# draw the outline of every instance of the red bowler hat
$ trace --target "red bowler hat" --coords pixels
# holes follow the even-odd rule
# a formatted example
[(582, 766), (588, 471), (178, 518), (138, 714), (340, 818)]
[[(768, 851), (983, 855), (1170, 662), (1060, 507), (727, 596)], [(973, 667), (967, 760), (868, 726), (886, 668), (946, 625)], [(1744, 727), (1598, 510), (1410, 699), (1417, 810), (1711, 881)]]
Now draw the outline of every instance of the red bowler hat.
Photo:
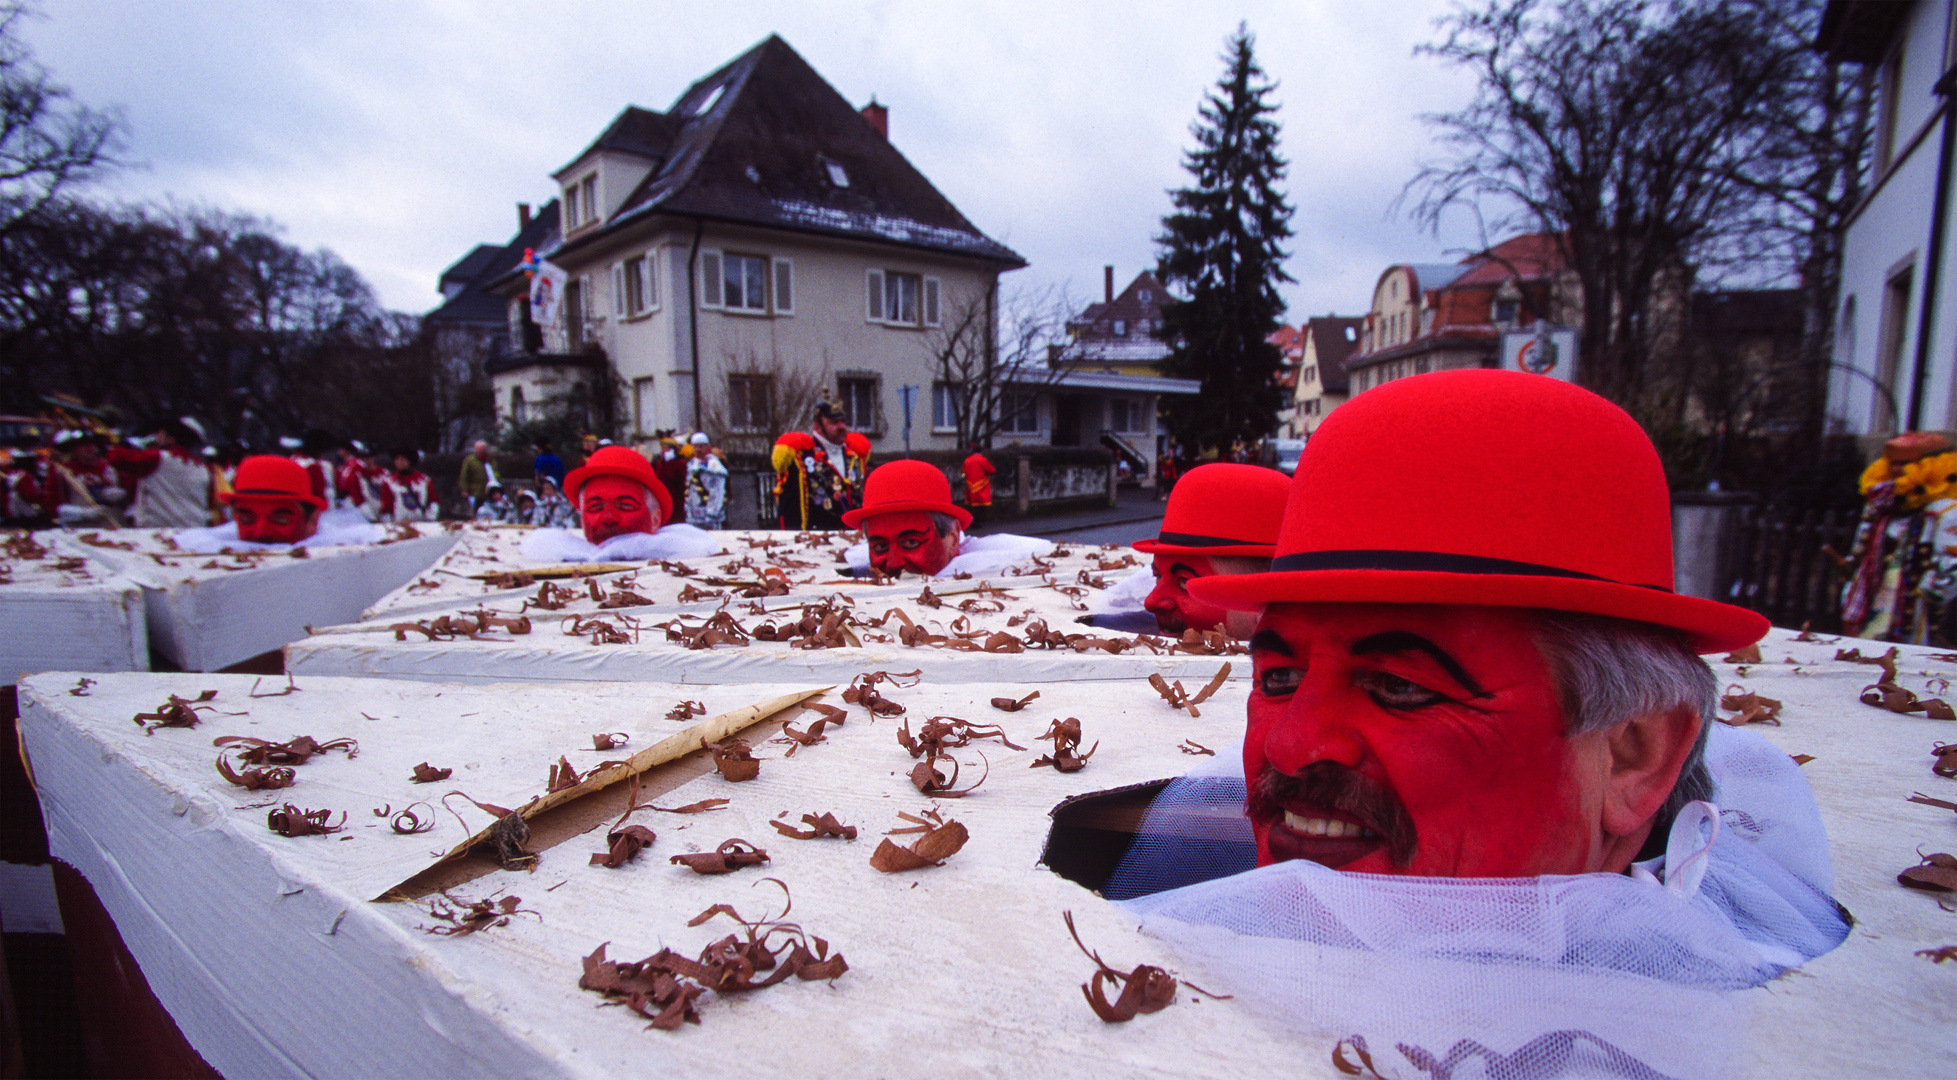
[(872, 471), (865, 480), (863, 505), (841, 515), (845, 525), (855, 529), (865, 518), (893, 512), (918, 511), (945, 513), (956, 519), (961, 528), (968, 527), (973, 519), (970, 512), (952, 502), (949, 481), (941, 470), (925, 462), (916, 460), (900, 460), (886, 463)]
[(1131, 546), (1144, 554), (1230, 555), (1252, 557), (1273, 555), (1292, 480), (1276, 470), (1247, 464), (1213, 463), (1191, 469), (1172, 488), (1157, 538), (1138, 541)]
[(578, 501), (581, 488), (586, 481), (601, 476), (615, 476), (636, 481), (648, 490), (662, 508), (661, 523), (671, 519), (673, 511), (670, 494), (645, 457), (628, 447), (614, 445), (597, 449), (581, 467), (570, 472), (565, 479), (562, 489), (574, 504)]
[(313, 494), (309, 475), (304, 467), (286, 457), (273, 455), (255, 455), (243, 459), (239, 464), (231, 492), (220, 493), (219, 499), (228, 505), (238, 497), (263, 497), (296, 499), (318, 508), (325, 508), (325, 500)]
[(1734, 606), (1673, 593), (1670, 498), (1661, 464), (1647, 435), (1627, 413), (1595, 394), (1547, 376), (1473, 368), (1403, 378), (1359, 395), (1333, 412), (1308, 443), (1295, 474), (1270, 573), (1192, 579), (1188, 590), (1200, 599), (1243, 611), (1274, 602), (1369, 602), (1527, 607), (1614, 617), (1676, 628), (1702, 653), (1736, 650), (1759, 639), (1770, 625), (1762, 615)]

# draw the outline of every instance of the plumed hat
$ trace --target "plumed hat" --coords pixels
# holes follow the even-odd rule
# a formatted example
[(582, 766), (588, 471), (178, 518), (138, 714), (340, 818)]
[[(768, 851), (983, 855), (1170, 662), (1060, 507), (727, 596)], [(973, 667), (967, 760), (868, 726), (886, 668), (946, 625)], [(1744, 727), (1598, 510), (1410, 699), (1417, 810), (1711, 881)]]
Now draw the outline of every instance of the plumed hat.
[[(1673, 593), (1670, 498), (1660, 461), (1647, 435), (1627, 413), (1591, 392), (1539, 374), (1478, 369), (1442, 372), (1397, 380), (1357, 396), (1333, 412), (1313, 436), (1298, 464), (1270, 573), (1196, 578), (1188, 587), (1199, 599), (1242, 610), (1285, 601), (1368, 602), (1532, 607), (1641, 621), (1680, 630), (1700, 653), (1730, 651), (1758, 640), (1769, 626), (1765, 617), (1742, 608)], [(1394, 463), (1418, 463), (1417, 479)]]
[(925, 462), (914, 460), (900, 460), (887, 463), (873, 470), (865, 480), (863, 505), (842, 515), (845, 525), (855, 529), (866, 518), (888, 513), (915, 511), (946, 513), (957, 520), (961, 528), (969, 527), (973, 519), (970, 512), (952, 502), (950, 484), (942, 470)]
[(1158, 536), (1133, 543), (1132, 547), (1147, 555), (1174, 554), (1267, 557), (1273, 555), (1291, 484), (1290, 478), (1273, 469), (1247, 464), (1215, 463), (1196, 467), (1183, 476), (1171, 491)]
[(274, 455), (254, 455), (246, 458), (239, 464), (234, 481), (234, 491), (219, 494), (220, 500), (228, 504), (240, 497), (264, 497), (297, 499), (318, 509), (326, 507), (325, 501), (312, 493), (311, 481), (305, 468), (286, 457)]
[(616, 476), (636, 481), (646, 488), (661, 506), (661, 522), (671, 520), (673, 511), (670, 494), (654, 472), (650, 463), (645, 457), (630, 448), (616, 445), (597, 449), (581, 467), (569, 473), (564, 482), (564, 491), (574, 503), (578, 501), (582, 487), (587, 480), (600, 476)]

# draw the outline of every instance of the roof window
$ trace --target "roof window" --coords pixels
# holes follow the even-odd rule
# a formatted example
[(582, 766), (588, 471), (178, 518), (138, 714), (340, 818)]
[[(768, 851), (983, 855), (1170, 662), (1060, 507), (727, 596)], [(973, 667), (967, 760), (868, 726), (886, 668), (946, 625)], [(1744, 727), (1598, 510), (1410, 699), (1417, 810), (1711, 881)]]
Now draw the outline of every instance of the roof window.
[(719, 102), (725, 91), (725, 83), (715, 87), (705, 100), (692, 111), (692, 115), (697, 116), (703, 115), (710, 110)]
[(850, 181), (847, 172), (842, 164), (831, 159), (823, 158), (822, 162), (826, 169), (830, 181), (835, 187), (846, 188), (850, 186)]

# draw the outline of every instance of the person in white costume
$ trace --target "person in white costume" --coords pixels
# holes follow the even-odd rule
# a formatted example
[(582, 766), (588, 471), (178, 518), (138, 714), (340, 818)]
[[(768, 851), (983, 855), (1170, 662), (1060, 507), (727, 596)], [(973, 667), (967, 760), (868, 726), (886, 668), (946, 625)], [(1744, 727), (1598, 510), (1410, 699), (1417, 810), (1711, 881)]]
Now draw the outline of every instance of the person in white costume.
[(694, 452), (687, 464), (685, 506), (687, 522), (705, 530), (718, 530), (724, 527), (726, 489), (729, 474), (706, 433), (695, 433), (689, 440)]
[(909, 572), (928, 577), (950, 578), (961, 574), (986, 575), (1052, 552), (1055, 544), (1043, 539), (1006, 534), (978, 537), (963, 533), (973, 519), (969, 511), (952, 503), (949, 480), (942, 471), (920, 460), (891, 461), (871, 472), (864, 485), (863, 506), (843, 513), (844, 524), (862, 529), (864, 541), (846, 550), (845, 557), (853, 572), (860, 576), (871, 570), (891, 578)]
[[(1238, 757), (1169, 785), (1150, 807), (1135, 843), (1105, 889), (1241, 1001), (1285, 1023), (1371, 1038), (1378, 1057), (1397, 1050), (1413, 1068), (1477, 1058), (1489, 1076), (1701, 1075), (1734, 1034), (1731, 991), (1758, 985), (1839, 945), (1853, 921), (1837, 905), (1819, 812), (1799, 768), (1761, 739), (1717, 724), (1717, 679), (1697, 654), (1743, 648), (1766, 632), (1766, 619), (1744, 609), (1673, 593), (1669, 493), (1651, 441), (1623, 410), (1569, 383), (1517, 372), (1462, 370), (1398, 380), (1343, 405), (1315, 435), (1296, 470), (1269, 573), (1196, 578), (1188, 587), (1201, 601), (1258, 613), (1246, 736)], [(1380, 497), (1379, 461), (1448, 461), (1448, 478)]]
[(218, 497), (233, 510), (234, 519), (219, 526), (187, 529), (173, 533), (178, 550), (200, 554), (234, 550), (269, 550), (369, 544), (382, 540), (385, 531), (351, 508), (323, 509), (326, 501), (314, 494), (306, 468), (286, 457), (259, 454), (242, 460), (238, 469), (235, 489)]
[(566, 490), (582, 515), (582, 534), (567, 529), (540, 528), (527, 535), (519, 551), (525, 558), (542, 562), (608, 562), (712, 556), (722, 550), (721, 543), (706, 531), (687, 524), (666, 524), (671, 514), (671, 497), (644, 457), (627, 447), (602, 447), (566, 478)]

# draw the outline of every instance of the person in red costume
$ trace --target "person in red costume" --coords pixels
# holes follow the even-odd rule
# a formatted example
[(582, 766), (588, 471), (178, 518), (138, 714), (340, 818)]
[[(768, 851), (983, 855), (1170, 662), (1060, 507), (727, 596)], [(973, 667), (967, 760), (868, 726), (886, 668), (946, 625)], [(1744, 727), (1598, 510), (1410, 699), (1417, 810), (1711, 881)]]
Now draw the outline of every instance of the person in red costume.
[(418, 452), (403, 447), (391, 454), (393, 469), (380, 475), (378, 486), (379, 504), (377, 521), (395, 522), (436, 521), (439, 516), (439, 505), (430, 479), (417, 468)]
[(967, 491), (967, 506), (975, 509), (992, 506), (992, 488), (991, 477), (997, 472), (996, 467), (987, 459), (978, 443), (974, 442), (968, 445), (972, 453), (961, 464)]
[(958, 553), (963, 530), (973, 522), (970, 512), (952, 503), (950, 485), (943, 472), (923, 461), (906, 460), (887, 463), (871, 473), (865, 484), (863, 507), (843, 513), (844, 525), (861, 528), (869, 545), (870, 565), (884, 575), (894, 577), (909, 572), (928, 577), (938, 574)]
[(777, 478), (775, 486), (777, 527), (786, 530), (833, 530), (845, 528), (842, 516), (858, 506), (871, 450), (867, 437), (849, 430), (847, 421), (838, 407), (824, 400), (816, 406), (811, 432), (789, 432), (778, 438), (771, 455)]
[(317, 530), (320, 511), (325, 508), (325, 501), (313, 493), (311, 480), (305, 467), (286, 457), (270, 455), (257, 455), (244, 459), (239, 466), (233, 491), (218, 496), (231, 507), (239, 540), (268, 544), (293, 544), (313, 536)]
[(872, 570), (891, 578), (908, 572), (928, 577), (962, 573), (976, 575), (992, 573), (1034, 557), (1052, 553), (1052, 541), (1009, 534), (973, 536), (964, 531), (973, 521), (970, 512), (952, 503), (950, 482), (944, 471), (923, 461), (901, 460), (888, 463), (871, 472), (864, 485), (863, 506), (843, 514), (844, 523), (862, 530), (866, 542), (845, 551), (845, 559), (859, 575)]
[(210, 467), (197, 450), (203, 439), (185, 420), (170, 420), (159, 425), (150, 438), (150, 447), (112, 446), (107, 459), (123, 481), (123, 487), (135, 490), (130, 516), (137, 527), (195, 528), (209, 524), (213, 505), (213, 485)]
[[(1349, 871), (1443, 877), (1496, 877), (1625, 872), (1654, 835), (1661, 845), (1683, 803), (1710, 798), (1712, 785), (1702, 759), (1717, 683), (1697, 654), (1743, 648), (1767, 631), (1766, 619), (1742, 608), (1672, 593), (1670, 501), (1662, 467), (1644, 431), (1617, 406), (1569, 384), (1525, 373), (1468, 370), (1398, 380), (1343, 405), (1313, 437), (1298, 466), (1269, 572), (1197, 579), (1188, 588), (1199, 601), (1262, 614), (1250, 643), (1255, 669), (1242, 762), (1259, 864), (1300, 858)], [(1450, 462), (1447, 482), (1382, 492), (1377, 463), (1390, 459)]]
[[(1157, 538), (1135, 542), (1134, 549), (1152, 558), (1154, 586), (1142, 604), (1162, 633), (1179, 635), (1186, 630), (1224, 630), (1239, 639), (1248, 637), (1255, 620), (1192, 596), (1188, 583), (1210, 575), (1259, 573), (1268, 570), (1291, 484), (1285, 474), (1258, 466), (1216, 462), (1193, 469), (1171, 493)], [(1127, 628), (1105, 616), (1096, 616), (1095, 625)]]
[(599, 448), (584, 465), (566, 476), (566, 493), (581, 512), (584, 537), (595, 545), (625, 533), (656, 533), (671, 514), (671, 498), (650, 463), (642, 455), (626, 447), (614, 446)]

